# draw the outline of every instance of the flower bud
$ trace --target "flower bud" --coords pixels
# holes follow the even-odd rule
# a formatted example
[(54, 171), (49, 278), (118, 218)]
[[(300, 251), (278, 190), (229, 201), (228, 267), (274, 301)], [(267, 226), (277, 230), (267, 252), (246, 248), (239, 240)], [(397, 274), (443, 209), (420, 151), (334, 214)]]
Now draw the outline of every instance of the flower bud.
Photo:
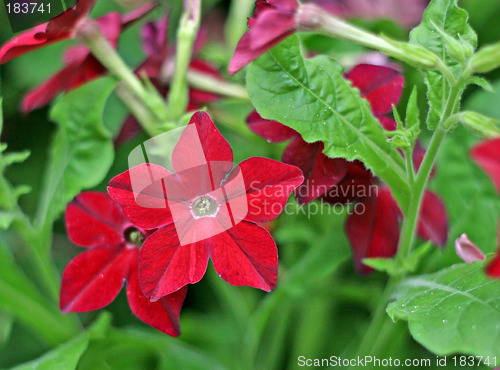
[(480, 114), (475, 112), (464, 112), (460, 114), (460, 119), (467, 128), (481, 136), (488, 138), (494, 138), (500, 136), (500, 122), (494, 119)]
[(467, 238), (466, 234), (462, 234), (459, 238), (456, 239), (455, 244), (455, 250), (458, 256), (467, 263), (472, 263), (472, 262), (485, 260), (486, 256), (478, 247)]
[(497, 68), (500, 66), (500, 43), (496, 43), (491, 45), (484, 47), (478, 51), (475, 55), (472, 60), (472, 68), (474, 72), (485, 73)]

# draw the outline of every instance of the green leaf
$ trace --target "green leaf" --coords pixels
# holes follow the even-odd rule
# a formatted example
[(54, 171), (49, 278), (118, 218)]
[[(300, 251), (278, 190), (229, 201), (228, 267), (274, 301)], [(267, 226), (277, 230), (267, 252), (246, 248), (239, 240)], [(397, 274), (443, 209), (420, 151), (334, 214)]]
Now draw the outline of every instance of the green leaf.
[(52, 144), (49, 163), (39, 210), (37, 216), (37, 225), (50, 224), (64, 209), (67, 203), (82, 190), (90, 188), (98, 184), (103, 180), (112, 164), (114, 156), (114, 151), (110, 133), (104, 127), (102, 121), (103, 108), (116, 83), (113, 78), (103, 78), (85, 85), (61, 98), (53, 107), (50, 114), (51, 119), (57, 123), (59, 127)]
[(0, 346), (7, 342), (9, 339), (13, 323), (13, 317), (10, 315), (4, 312), (0, 311)]
[(484, 272), (485, 262), (476, 262), (469, 264), (455, 265), (434, 274), (412, 278), (402, 282), (396, 289), (396, 300), (388, 306), (387, 311), (393, 320), (402, 319), (408, 321), (410, 331), (415, 340), (431, 351), (439, 355), (447, 355), (457, 353), (463, 353), (480, 356), (500, 356), (500, 337), (498, 333), (500, 329), (500, 280), (492, 280), (485, 276)]
[(371, 112), (369, 103), (360, 97), (359, 90), (351, 87), (349, 82), (343, 78), (341, 66), (333, 60), (322, 55), (313, 59), (304, 59), (301, 54), (298, 36), (292, 36), (251, 64), (247, 76), (247, 88), (252, 101), (258, 112), (265, 118), (278, 121), (298, 131), (307, 142), (323, 141), (325, 145), (324, 153), (330, 157), (342, 157), (348, 160), (360, 160), (378, 176), (382, 178), (390, 187), (402, 208), (406, 208), (409, 192), (402, 158), (387, 140), (382, 128)]
[[(465, 48), (471, 47), (473, 51), (477, 45), (477, 35), (469, 25), (467, 12), (457, 6), (457, 0), (433, 0), (426, 9), (421, 24), (412, 30), (410, 34), (410, 42), (422, 45), (431, 51), (437, 54), (450, 69), (456, 77), (462, 72), (464, 67), (454, 58), (450, 54), (446, 48), (442, 34), (444, 33), (463, 44)], [(428, 71), (426, 74), (426, 82), (428, 89), (428, 96), (430, 107), (427, 124), (430, 129), (435, 129), (444, 110), (450, 90), (449, 84), (440, 72), (434, 71)], [(436, 26), (440, 31), (436, 31)]]
[(484, 78), (476, 76), (473, 76), (469, 78), (468, 83), (470, 84), (474, 84), (482, 88), (488, 92), (491, 93), (495, 93), (495, 90), (493, 86)]
[(110, 326), (111, 316), (109, 313), (103, 312), (97, 319), (88, 330), (80, 334), (76, 337), (68, 342), (48, 352), (39, 358), (16, 367), (13, 369), (20, 370), (31, 370), (76, 369), (80, 359), (83, 354), (87, 349), (91, 340), (104, 338)]

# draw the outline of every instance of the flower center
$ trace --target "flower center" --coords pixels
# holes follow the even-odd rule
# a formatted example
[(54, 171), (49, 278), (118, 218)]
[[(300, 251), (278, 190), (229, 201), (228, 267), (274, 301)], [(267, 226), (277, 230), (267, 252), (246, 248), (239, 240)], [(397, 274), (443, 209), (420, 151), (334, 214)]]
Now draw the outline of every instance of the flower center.
[(136, 228), (132, 226), (133, 227), (128, 227), (124, 232), (124, 237), (126, 241), (127, 244), (136, 245), (134, 246), (142, 247), (143, 244), (145, 240), (145, 236), (144, 235), (141, 231)]
[(193, 202), (191, 209), (192, 213), (195, 218), (208, 217), (212, 217), (216, 215), (218, 210), (218, 205), (215, 200), (208, 196), (202, 196)]

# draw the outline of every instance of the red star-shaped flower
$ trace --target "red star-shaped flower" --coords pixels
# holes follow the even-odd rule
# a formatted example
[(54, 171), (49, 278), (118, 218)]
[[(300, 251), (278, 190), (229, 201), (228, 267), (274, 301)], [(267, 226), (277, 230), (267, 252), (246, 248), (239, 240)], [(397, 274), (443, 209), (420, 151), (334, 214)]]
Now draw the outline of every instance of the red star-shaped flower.
[(296, 21), (295, 16), (299, 6), (297, 0), (257, 0), (256, 7), (253, 17), (248, 22), (249, 29), (240, 40), (237, 46), (229, 65), (229, 73), (232, 75), (238, 72), (245, 66), (275, 46), (295, 32)]
[[(105, 74), (107, 70), (91, 53), (89, 49), (84, 46), (75, 46), (69, 48), (66, 52), (64, 58), (65, 67), (38, 87), (28, 93), (23, 99), (22, 108), (25, 113), (41, 107), (47, 104), (55, 98), (60, 92), (68, 92)], [(113, 47), (116, 49), (121, 31), (127, 28), (146, 14), (153, 9), (153, 6), (146, 6), (131, 13), (123, 16), (118, 13), (112, 13), (95, 20), (104, 36)]]
[(60, 307), (63, 312), (84, 312), (99, 309), (111, 303), (122, 289), (123, 281), (127, 280), (127, 297), (132, 311), (139, 319), (161, 331), (173, 336), (180, 335), (179, 313), (188, 288), (183, 288), (163, 298), (157, 302), (150, 302), (141, 291), (138, 274), (139, 251), (144, 239), (151, 233), (133, 224), (126, 219), (118, 205), (106, 193), (86, 192), (79, 195), (66, 207), (66, 222), (69, 239), (74, 243), (89, 249), (76, 257), (68, 264), (63, 273), (60, 300)]
[(173, 292), (188, 284), (194, 284), (203, 277), (210, 257), (217, 272), (226, 281), (235, 286), (250, 286), (269, 291), (276, 286), (278, 257), (276, 246), (268, 231), (256, 224), (272, 221), (281, 213), (289, 195), (304, 179), (298, 168), (269, 159), (253, 157), (242, 162), (233, 169), (233, 158), (232, 149), (205, 112), (194, 113), (189, 125), (185, 128), (172, 153), (173, 174), (161, 167), (153, 164), (144, 164), (133, 168), (117, 176), (110, 181), (108, 189), (110, 194), (122, 207), (125, 214), (135, 224), (145, 228), (159, 228), (144, 243), (140, 256), (140, 279), (143, 292), (153, 301)]

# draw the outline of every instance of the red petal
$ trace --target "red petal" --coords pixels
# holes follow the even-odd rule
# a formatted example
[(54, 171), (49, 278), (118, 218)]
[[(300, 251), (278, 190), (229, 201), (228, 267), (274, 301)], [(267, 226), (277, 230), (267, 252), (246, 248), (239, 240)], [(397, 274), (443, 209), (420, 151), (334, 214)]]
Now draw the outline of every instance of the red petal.
[(118, 43), (118, 39), (120, 35), (122, 24), (121, 15), (118, 13), (110, 13), (96, 20), (97, 23), (102, 33), (111, 45), (116, 48)]
[(228, 70), (230, 75), (234, 75), (248, 64), (259, 57), (272, 48), (291, 35), (295, 32), (295, 30), (291, 30), (283, 34), (262, 47), (257, 49), (250, 49), (250, 43), (251, 37), (250, 32), (253, 30), (251, 29), (246, 32), (240, 40), (237, 46), (234, 54), (229, 64)]
[(356, 87), (360, 90), (362, 97), (366, 98), (369, 102), (372, 110), (374, 114), (379, 115), (388, 113), (392, 111), (392, 104), (397, 105), (401, 96), (404, 84), (404, 78), (394, 69), (382, 66), (361, 64), (354, 67), (346, 77), (352, 82), (354, 87)]
[(294, 12), (298, 9), (299, 5), (298, 1), (296, 0), (267, 0), (267, 2), (271, 5), (284, 12)]
[(123, 28), (127, 28), (134, 25), (137, 21), (139, 21), (157, 7), (159, 5), (154, 3), (152, 4), (146, 5), (131, 12), (124, 15), (123, 14), (122, 20), (122, 24)]
[(119, 293), (123, 285), (124, 280), (128, 274), (130, 263), (133, 263), (137, 255), (134, 249), (127, 249), (124, 245), (120, 245), (112, 248), (106, 247), (97, 247), (84, 252), (76, 257), (68, 264), (63, 273), (60, 300), (60, 308), (64, 313), (73, 312), (84, 312), (99, 309), (111, 303)]
[(262, 0), (257, 0), (255, 6), (255, 10), (253, 16), (253, 17), (248, 19), (248, 25), (250, 28), (254, 25), (256, 20), (260, 15), (260, 14), (266, 10), (274, 9), (275, 7), (271, 5), (266, 1)]
[(500, 278), (500, 252), (488, 266), (486, 270), (487, 275), (493, 278)]
[[(252, 157), (239, 164), (239, 168), (243, 177), (245, 187), (248, 210), (249, 211), (244, 220), (257, 223), (273, 221), (283, 211), (288, 198), (291, 192), (303, 182), (304, 178), (299, 168), (266, 158)], [(233, 180), (237, 179), (237, 171), (233, 171), (224, 186), (228, 199), (233, 199), (240, 195), (239, 184)]]
[(333, 186), (339, 183), (345, 176), (348, 162), (344, 159), (336, 158), (337, 159), (330, 158), (323, 154), (324, 146), (322, 142), (318, 142), (310, 144), (306, 142), (298, 135), (289, 145), (283, 154), (283, 162), (293, 165), (301, 169), (305, 178), (304, 182), (294, 191), (295, 196), (300, 204), (306, 204), (324, 194)]
[(359, 204), (348, 217), (345, 225), (348, 238), (352, 248), (355, 262), (355, 266), (358, 272), (366, 274), (373, 270), (361, 263), (363, 258), (391, 257), (396, 253), (399, 240), (399, 236), (398, 207), (388, 188), (384, 187), (378, 189), (378, 194), (360, 203), (364, 205), (364, 209), (360, 208)]
[(69, 37), (74, 31), (74, 29), (79, 21), (88, 16), (97, 1), (98, 0), (78, 0), (75, 6), (66, 10), (49, 21), (46, 32), (47, 37), (52, 38)]
[[(198, 106), (202, 106), (208, 103), (211, 103), (220, 99), (219, 95), (205, 91), (193, 89), (189, 89), (189, 100), (191, 104)], [(199, 59), (191, 61), (189, 69), (194, 71), (203, 73), (209, 75), (218, 79), (222, 79), (221, 75), (215, 67), (209, 63)]]
[(376, 117), (382, 126), (385, 130), (392, 131), (396, 130), (397, 126), (397, 124), (395, 120), (389, 117), (382, 115), (380, 115)]
[(180, 328), (179, 317), (181, 308), (187, 292), (187, 287), (182, 288), (176, 292), (166, 296), (155, 302), (151, 302), (142, 292), (140, 287), (137, 268), (132, 270), (127, 282), (127, 294), (129, 305), (133, 313), (141, 320), (147, 324), (171, 336), (177, 337), (181, 332)]
[(255, 109), (251, 114), (247, 117), (246, 122), (251, 131), (265, 139), (270, 142), (275, 143), (286, 141), (299, 134), (295, 130), (280, 123), (276, 121), (264, 119), (260, 115)]
[(358, 200), (362, 200), (373, 195), (374, 190), (378, 191), (378, 187), (374, 186), (374, 176), (370, 171), (366, 169), (362, 162), (358, 161), (354, 161), (352, 162), (348, 162), (346, 174), (343, 180), (332, 187), (322, 199), (326, 202), (332, 204), (344, 204)]
[(205, 112), (198, 112), (193, 115), (189, 124), (184, 130), (172, 153), (172, 165), (176, 174), (189, 169), (208, 165), (211, 175), (212, 182), (215, 189), (230, 171), (233, 165), (233, 155), (231, 147), (221, 134), (214, 124), (209, 115)]
[(37, 38), (36, 35), (44, 32), (47, 26), (47, 22), (24, 32), (16, 36), (3, 45), (0, 49), (0, 64), (3, 64), (13, 59), (32, 51), (51, 44), (60, 41), (56, 39), (48, 40), (42, 37)]
[(278, 253), (276, 245), (273, 239), (267, 230), (257, 225), (243, 221), (232, 228), (210, 239), (210, 255), (215, 269), (222, 279), (235, 286), (250, 286), (267, 291), (271, 291), (276, 285), (278, 265)]
[(165, 195), (163, 191), (161, 179), (170, 175), (170, 172), (159, 166), (152, 164), (144, 164), (133, 168), (111, 179), (107, 189), (111, 197), (121, 206), (126, 217), (134, 224), (145, 229), (151, 229), (172, 223), (172, 217), (166, 201)]
[(481, 261), (486, 259), (486, 257), (482, 251), (473, 243), (468, 239), (466, 234), (462, 234), (459, 238), (456, 239), (455, 244), (455, 250), (457, 254), (464, 262), (469, 263), (476, 261)]
[(489, 175), (493, 182), (496, 187), (497, 191), (500, 192), (500, 138), (495, 138), (497, 139), (488, 140), (481, 143), (477, 145), (472, 149), (471, 154), (474, 161)]
[(67, 207), (65, 216), (68, 235), (71, 241), (76, 244), (84, 247), (105, 246), (112, 246), (124, 242), (122, 233), (128, 222), (124, 217), (117, 203), (106, 193), (88, 192), (80, 193)]
[[(415, 171), (418, 171), (423, 160), (425, 156), (426, 150), (421, 144), (419, 140), (416, 140), (412, 155)], [(433, 166), (430, 176), (430, 178), (434, 177), (436, 169), (436, 168), (437, 167)]]
[(152, 234), (145, 242), (141, 249), (139, 275), (142, 290), (146, 296), (152, 301), (156, 301), (165, 296), (172, 293), (189, 284), (193, 284), (201, 280), (207, 268), (208, 260), (208, 252), (206, 242), (203, 241), (187, 245), (180, 245), (174, 224), (165, 227)]
[(421, 239), (428, 240), (439, 246), (444, 247), (446, 244), (448, 236), (448, 221), (444, 204), (437, 195), (429, 191), (424, 192), (422, 203), (417, 228), (417, 234)]
[(295, 18), (294, 14), (286, 14), (274, 9), (263, 10), (255, 19), (249, 32), (250, 38), (250, 48), (254, 50), (263, 47), (293, 30), (295, 26)]

